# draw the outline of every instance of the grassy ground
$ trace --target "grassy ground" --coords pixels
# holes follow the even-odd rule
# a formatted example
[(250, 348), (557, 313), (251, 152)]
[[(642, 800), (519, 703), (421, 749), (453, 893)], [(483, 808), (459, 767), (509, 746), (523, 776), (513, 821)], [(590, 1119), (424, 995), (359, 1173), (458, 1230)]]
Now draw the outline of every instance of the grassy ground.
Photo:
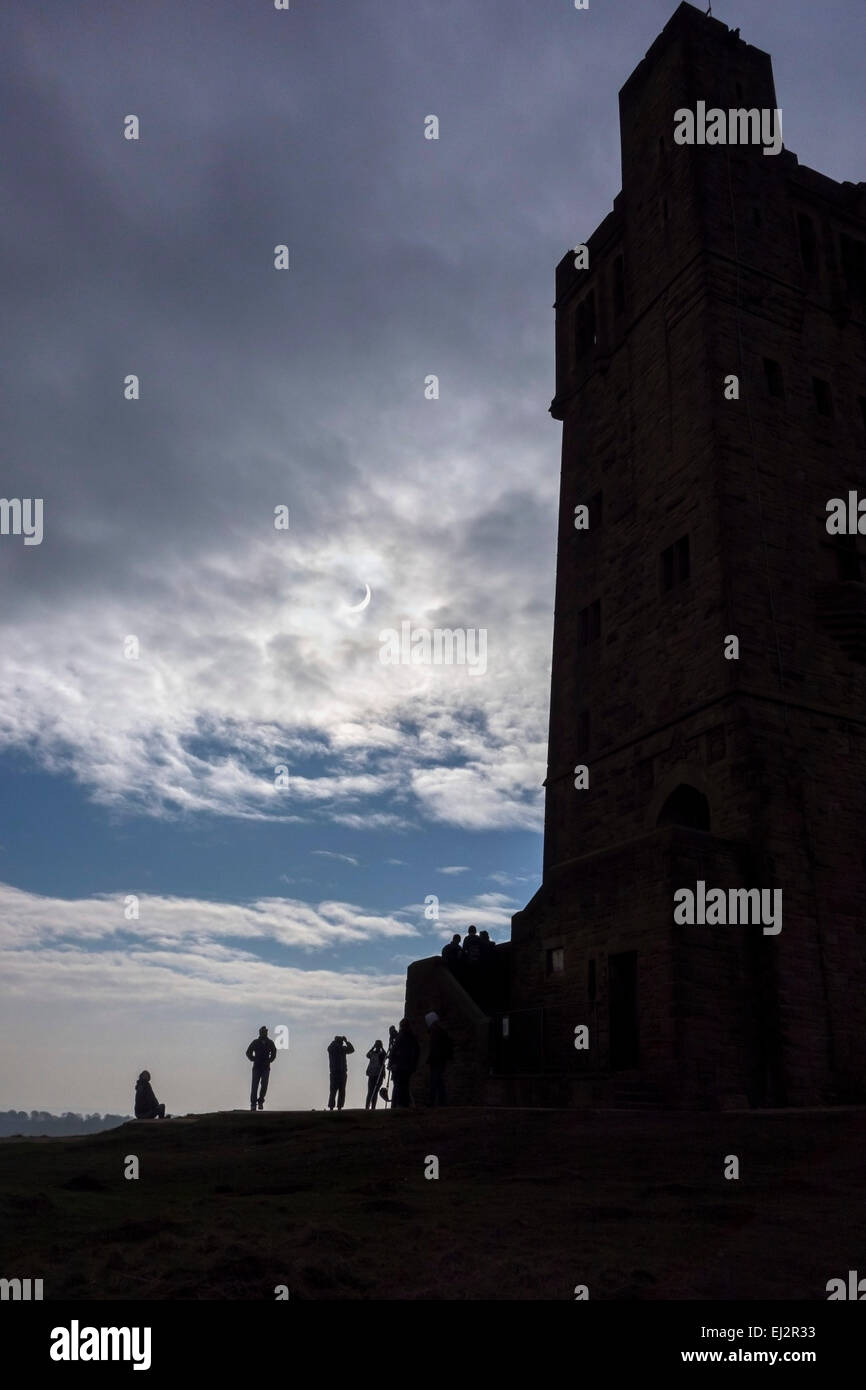
[[(866, 1274), (864, 1148), (866, 1111), (708, 1114), (450, 1109), (389, 1113), (224, 1113), (177, 1121), (128, 1124), (104, 1134), (71, 1139), (0, 1141), (0, 1277), (43, 1278), (45, 1299), (273, 1300), (275, 1286), (285, 1284), (292, 1299), (572, 1299), (575, 1284), (587, 1284), (591, 1299), (826, 1299), (826, 1281), (859, 1267)], [(740, 1179), (724, 1180), (726, 1155), (739, 1156)], [(140, 1179), (123, 1178), (126, 1155), (139, 1158)], [(439, 1180), (423, 1177), (428, 1154), (439, 1158)]]

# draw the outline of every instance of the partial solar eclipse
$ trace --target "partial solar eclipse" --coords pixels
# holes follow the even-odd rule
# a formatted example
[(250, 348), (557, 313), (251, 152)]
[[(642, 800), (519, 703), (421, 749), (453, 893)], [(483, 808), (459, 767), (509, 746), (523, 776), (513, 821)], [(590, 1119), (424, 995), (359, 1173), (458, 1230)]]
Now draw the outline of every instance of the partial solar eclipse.
[(352, 612), (358, 612), (364, 610), (369, 604), (371, 600), (372, 592), (369, 585), (365, 583), (365, 595), (361, 602), (356, 605), (347, 607), (347, 611)]

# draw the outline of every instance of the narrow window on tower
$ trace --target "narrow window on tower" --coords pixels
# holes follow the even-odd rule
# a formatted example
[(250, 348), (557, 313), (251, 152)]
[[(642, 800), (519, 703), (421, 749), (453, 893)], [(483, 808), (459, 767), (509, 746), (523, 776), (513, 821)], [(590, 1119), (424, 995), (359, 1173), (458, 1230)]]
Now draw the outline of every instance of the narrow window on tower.
[(809, 273), (814, 273), (817, 267), (817, 244), (814, 224), (811, 218), (803, 213), (799, 213), (797, 219), (800, 250), (801, 258), (804, 269)]
[(614, 281), (613, 288), (614, 312), (617, 317), (625, 311), (624, 263), (622, 255), (615, 257), (614, 266)]
[(562, 973), (564, 969), (564, 948), (563, 947), (551, 948), (546, 950), (546, 972), (548, 975)]
[(690, 576), (690, 561), (689, 536), (684, 536), (664, 550), (661, 555), (661, 585), (663, 592), (667, 592), (688, 580)]
[(690, 576), (689, 536), (684, 536), (675, 543), (675, 565), (678, 583), (687, 581)]
[(674, 546), (669, 546), (662, 553), (662, 587), (665, 592), (669, 591), (674, 585)]
[(840, 233), (840, 253), (842, 269), (849, 291), (860, 299), (866, 299), (866, 243)]
[(596, 600), (581, 610), (578, 616), (578, 645), (584, 647), (599, 639), (601, 633), (600, 600)]
[(596, 341), (595, 295), (592, 289), (577, 306), (575, 322), (575, 338), (577, 355), (579, 359), (592, 348)]
[(832, 393), (829, 383), (813, 376), (813, 388), (817, 412), (821, 415), (827, 417), (832, 417), (833, 411)]
[(576, 755), (578, 759), (586, 758), (589, 752), (590, 732), (590, 715), (587, 709), (578, 712), (576, 731)]
[(838, 570), (838, 576), (841, 581), (855, 581), (860, 582), (862, 577), (861, 560), (857, 545), (857, 537), (853, 535), (843, 535), (835, 538), (834, 549), (836, 555)]
[(769, 395), (780, 398), (784, 398), (784, 386), (781, 365), (772, 359), (764, 358), (763, 363), (767, 388)]

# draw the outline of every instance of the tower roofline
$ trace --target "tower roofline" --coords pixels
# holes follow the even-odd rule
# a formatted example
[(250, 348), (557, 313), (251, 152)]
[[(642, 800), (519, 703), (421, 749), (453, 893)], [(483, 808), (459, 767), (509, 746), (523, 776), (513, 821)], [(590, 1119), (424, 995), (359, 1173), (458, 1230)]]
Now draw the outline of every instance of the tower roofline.
[(711, 17), (693, 5), (683, 0), (668, 22), (624, 83), (619, 93), (620, 101), (644, 80), (661, 55), (676, 38), (687, 32), (697, 33), (701, 31), (705, 34), (715, 31), (716, 41), (724, 37), (727, 41), (770, 61), (770, 55), (741, 39), (739, 28), (731, 29), (720, 20)]
[[(683, 0), (619, 91), (620, 134), (625, 158), (624, 134), (634, 121), (634, 115), (645, 98), (644, 88), (668, 53), (680, 43), (687, 57), (718, 49), (721, 45), (738, 58), (738, 66), (760, 73), (762, 68), (767, 81), (766, 97), (775, 105), (777, 101), (770, 54), (740, 38), (739, 28), (732, 29), (720, 20), (711, 17), (694, 5)], [(839, 181), (801, 164), (795, 152), (784, 146), (777, 157), (777, 167), (785, 170), (792, 188), (809, 201), (820, 200), (845, 217), (862, 218), (866, 204), (866, 182)], [(581, 242), (589, 247), (592, 264), (619, 231), (627, 211), (622, 186), (613, 201), (613, 206), (589, 235), (581, 237)], [(573, 247), (564, 251), (556, 270), (556, 290), (555, 307), (560, 307), (571, 294), (590, 281), (590, 272), (573, 269)], [(683, 91), (683, 99), (688, 105), (689, 97)]]

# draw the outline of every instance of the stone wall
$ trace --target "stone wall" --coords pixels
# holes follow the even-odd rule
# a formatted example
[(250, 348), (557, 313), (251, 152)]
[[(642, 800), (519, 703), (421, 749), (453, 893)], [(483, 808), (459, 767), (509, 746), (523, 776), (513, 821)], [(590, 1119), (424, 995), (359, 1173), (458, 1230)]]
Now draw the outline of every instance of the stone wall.
[(427, 1064), (429, 1033), (424, 1019), (427, 1012), (436, 1012), (454, 1044), (454, 1057), (446, 1072), (446, 1096), (449, 1104), (481, 1104), (489, 1066), (489, 1019), (459, 983), (440, 957), (436, 956), (413, 963), (408, 970), (405, 1014), (421, 1047), (421, 1063), (413, 1078), (411, 1089), (416, 1104), (428, 1104), (429, 1068)]

